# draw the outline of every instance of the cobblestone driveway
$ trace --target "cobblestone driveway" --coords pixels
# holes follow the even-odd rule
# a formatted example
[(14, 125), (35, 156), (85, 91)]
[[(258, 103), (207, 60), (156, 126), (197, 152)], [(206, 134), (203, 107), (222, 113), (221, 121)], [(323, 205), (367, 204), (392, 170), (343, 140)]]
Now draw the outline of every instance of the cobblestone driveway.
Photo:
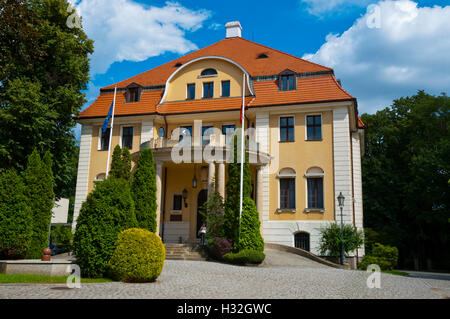
[[(266, 266), (260, 267), (242, 267), (210, 262), (180, 261), (166, 260), (162, 274), (155, 283), (141, 284), (110, 283), (94, 284), (83, 284), (80, 289), (65, 289), (64, 285), (19, 284), (11, 285), (0, 285), (0, 298), (70, 298), (185, 298), (189, 299), (202, 298), (245, 298), (249, 299), (268, 298), (296, 299), (301, 298), (450, 298), (450, 281), (443, 280), (412, 278), (381, 274), (381, 289), (367, 289), (366, 281), (368, 276), (367, 272), (335, 269), (320, 265), (300, 257), (297, 264), (290, 254), (283, 256), (283, 253), (267, 251), (268, 255)], [(282, 257), (288, 261), (287, 266), (278, 266), (283, 263)]]

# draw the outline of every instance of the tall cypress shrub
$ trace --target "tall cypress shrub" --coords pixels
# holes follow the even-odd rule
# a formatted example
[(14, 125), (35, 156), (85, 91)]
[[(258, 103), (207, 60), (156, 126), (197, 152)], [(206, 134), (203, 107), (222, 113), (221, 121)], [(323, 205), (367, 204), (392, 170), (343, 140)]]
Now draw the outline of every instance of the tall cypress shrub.
[(131, 193), (129, 182), (119, 178), (110, 177), (105, 180), (97, 183), (93, 191), (88, 195), (87, 199), (82, 205), (78, 219), (73, 243), (74, 253), (76, 255), (77, 263), (80, 267), (82, 276), (86, 277), (95, 278), (106, 276), (108, 269), (108, 263), (114, 250), (118, 234), (125, 229), (136, 227), (137, 223), (134, 213), (134, 205)]
[(32, 224), (31, 211), (25, 195), (25, 186), (21, 177), (14, 169), (11, 169), (0, 173), (0, 259), (9, 259), (24, 258), (30, 246), (32, 234)]
[[(224, 233), (226, 238), (231, 240), (233, 244), (233, 251), (239, 251), (239, 218), (240, 212), (239, 208), (240, 192), (240, 186), (241, 164), (237, 161), (240, 161), (240, 156), (238, 156), (238, 142), (237, 144), (240, 130), (234, 137), (234, 162), (228, 165), (228, 179), (226, 187), (226, 193), (227, 195), (225, 203), (224, 226)], [(250, 197), (251, 191), (251, 176), (250, 167), (248, 161), (248, 154), (245, 155), (244, 172), (243, 198)]]
[(53, 180), (51, 155), (48, 151), (44, 157), (43, 162), (36, 148), (28, 159), (27, 167), (24, 173), (24, 179), (26, 187), (26, 194), (29, 206), (31, 210), (32, 222), (32, 238), (30, 247), (26, 258), (35, 259), (41, 258), (43, 250), (48, 246), (48, 240), (50, 223), (52, 214), (52, 210), (54, 203)]
[(114, 149), (112, 159), (111, 166), (110, 175), (115, 178), (121, 178), (126, 180), (130, 180), (131, 172), (131, 155), (127, 147), (122, 150), (120, 146), (116, 145)]
[(153, 153), (151, 149), (144, 149), (141, 153), (138, 160), (136, 168), (134, 172), (131, 188), (135, 206), (135, 213), (139, 228), (146, 229), (152, 232), (156, 232), (156, 212), (157, 208), (156, 195), (156, 189), (155, 168), (154, 164)]

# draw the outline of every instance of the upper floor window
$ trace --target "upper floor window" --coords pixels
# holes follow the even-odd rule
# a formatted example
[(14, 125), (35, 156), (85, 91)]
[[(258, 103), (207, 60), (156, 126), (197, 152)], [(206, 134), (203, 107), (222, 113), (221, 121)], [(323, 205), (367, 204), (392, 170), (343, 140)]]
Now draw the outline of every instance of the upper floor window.
[(99, 150), (103, 151), (107, 151), (109, 147), (109, 142), (111, 129), (109, 127), (104, 133), (101, 127), (100, 129), (100, 141)]
[(222, 81), (222, 97), (229, 97), (230, 95), (230, 81)]
[(206, 69), (201, 72), (201, 76), (214, 76), (218, 74), (216, 70), (211, 68), (210, 69)]
[(212, 82), (206, 82), (208, 83), (203, 83), (203, 98), (213, 98), (214, 90), (214, 83)]
[(236, 125), (232, 124), (234, 125), (222, 125), (222, 134), (225, 135), (230, 135), (234, 134), (234, 133), (236, 130)]
[(292, 116), (290, 117), (281, 117), (280, 120), (280, 142), (293, 142), (295, 133), (294, 126), (294, 117)]
[(128, 148), (130, 151), (133, 147), (133, 127), (123, 127), (122, 132), (122, 148)]
[(192, 134), (192, 126), (182, 126), (181, 128), (180, 126), (180, 131), (179, 140), (180, 142), (187, 138), (190, 140), (191, 140)]
[(165, 137), (165, 131), (164, 127), (160, 127), (158, 131), (158, 137), (163, 138)]
[(305, 175), (307, 179), (307, 187), (308, 205), (308, 209), (324, 209), (324, 203), (323, 178), (324, 174), (322, 169), (315, 167), (317, 168), (310, 168)]
[(187, 99), (195, 99), (195, 84), (188, 84), (187, 87)]
[(322, 130), (321, 125), (322, 127), (321, 115), (313, 115), (311, 116), (307, 116), (307, 140), (321, 140), (322, 138)]
[(278, 175), (279, 179), (280, 199), (279, 198), (280, 204), (280, 209), (296, 209), (295, 192), (295, 177), (296, 175), (294, 170), (289, 168), (284, 168), (286, 169), (282, 169)]

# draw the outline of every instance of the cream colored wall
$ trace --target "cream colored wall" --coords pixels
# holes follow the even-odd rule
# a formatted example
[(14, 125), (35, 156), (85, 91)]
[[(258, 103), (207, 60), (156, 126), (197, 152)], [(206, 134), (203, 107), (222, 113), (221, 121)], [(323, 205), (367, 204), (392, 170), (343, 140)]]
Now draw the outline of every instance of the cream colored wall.
[[(208, 82), (214, 82), (214, 98), (221, 98), (221, 82), (229, 80), (230, 82), (230, 97), (238, 97), (242, 96), (243, 71), (231, 63), (226, 61), (213, 59), (206, 59), (194, 63), (184, 68), (171, 79), (165, 102), (186, 100), (187, 96), (187, 84), (196, 83), (196, 99), (203, 99), (203, 83)], [(213, 68), (218, 72), (218, 76), (199, 78), (202, 71), (209, 68)], [(246, 91), (246, 95), (251, 94), (247, 87)]]
[[(106, 173), (107, 157), (108, 151), (98, 151), (99, 139), (99, 130), (101, 127), (101, 125), (98, 126), (93, 126), (92, 140), (91, 147), (91, 152), (90, 165), (89, 176), (88, 193), (90, 193), (94, 186), (94, 180), (98, 174)], [(120, 127), (124, 126), (128, 127), (133, 126), (133, 148), (129, 151), (132, 153), (139, 151), (140, 147), (141, 129), (141, 124), (139, 123), (129, 124), (115, 124), (113, 129), (113, 133), (111, 146), (110, 163), (111, 168), (111, 163), (114, 147), (119, 144), (120, 138)], [(132, 162), (132, 167), (134, 167), (134, 162)]]
[[(333, 140), (332, 131), (333, 115), (331, 111), (325, 111), (323, 112), (286, 114), (280, 115), (271, 115), (269, 120), (270, 130), (270, 152), (272, 156), (276, 156), (279, 160), (278, 165), (278, 170), (270, 173), (269, 180), (270, 195), (269, 216), (269, 220), (334, 220), (334, 201), (333, 196), (334, 192), (333, 173), (333, 148), (332, 144)], [(320, 167), (324, 172), (324, 212), (304, 212), (307, 205), (306, 179), (304, 176), (307, 170), (312, 167)], [(279, 202), (279, 180), (276, 175), (282, 168), (293, 168), (296, 172), (296, 211), (277, 213)], [(305, 126), (306, 116), (314, 114), (322, 114), (322, 141), (306, 141), (306, 130)], [(295, 116), (295, 142), (287, 143), (279, 143), (279, 118), (282, 116)]]

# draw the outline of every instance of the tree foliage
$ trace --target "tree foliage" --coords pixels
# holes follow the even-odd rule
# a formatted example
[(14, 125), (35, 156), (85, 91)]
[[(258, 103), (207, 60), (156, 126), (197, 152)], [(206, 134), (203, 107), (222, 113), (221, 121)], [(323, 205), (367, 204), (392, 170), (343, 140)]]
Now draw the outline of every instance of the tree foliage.
[(54, 194), (53, 189), (54, 183), (52, 169), (52, 161), (50, 153), (47, 151), (42, 160), (36, 148), (28, 159), (27, 167), (24, 173), (24, 179), (26, 187), (26, 194), (28, 205), (31, 209), (32, 223), (32, 238), (29, 250), (27, 254), (27, 258), (34, 259), (41, 258), (43, 249), (48, 246), (49, 230), (54, 202)]
[(122, 179), (108, 177), (106, 180), (97, 183), (93, 191), (88, 195), (87, 199), (82, 205), (78, 219), (74, 237), (73, 249), (77, 259), (77, 263), (81, 269), (82, 276), (93, 278), (103, 277), (107, 274), (108, 264), (114, 249), (118, 234), (123, 230), (137, 226), (137, 222), (134, 214), (134, 206), (129, 183)]
[(200, 209), (200, 213), (205, 217), (205, 222), (207, 229), (206, 237), (209, 241), (215, 238), (220, 238), (224, 237), (224, 206), (223, 197), (217, 192), (212, 193), (208, 195), (208, 199), (203, 205)]
[(320, 242), (320, 246), (319, 250), (321, 255), (326, 256), (336, 257), (340, 257), (342, 246), (346, 255), (350, 252), (355, 250), (359, 248), (363, 245), (364, 241), (363, 236), (363, 232), (358, 230), (352, 225), (344, 224), (342, 233), (341, 230), (341, 226), (336, 223), (331, 223), (328, 226), (320, 230), (321, 234)]
[(20, 175), (13, 169), (0, 172), (0, 259), (9, 259), (24, 258), (29, 249), (32, 234), (31, 213), (25, 194), (25, 185)]
[(89, 40), (82, 29), (67, 27), (66, 20), (71, 13), (67, 10), (69, 3), (65, 0), (0, 0), (0, 167), (5, 169), (14, 167), (19, 171), (25, 170), (27, 158), (35, 148), (43, 155), (48, 149), (54, 156), (53, 169), (55, 176), (55, 189), (57, 197), (63, 196), (64, 191), (74, 183), (71, 162), (73, 156), (77, 154), (76, 143), (73, 133), (75, 122), (74, 118), (79, 112), (86, 101), (85, 96), (81, 91), (86, 89), (89, 78), (89, 56), (93, 51), (93, 42)]
[(154, 161), (153, 157), (153, 153), (151, 149), (144, 149), (140, 155), (134, 172), (131, 186), (133, 199), (135, 204), (135, 213), (139, 228), (147, 229), (152, 232), (156, 232), (157, 223), (156, 222), (156, 212), (157, 208), (156, 195), (156, 182)]
[(130, 180), (131, 176), (131, 154), (127, 148), (122, 149), (118, 144), (114, 149), (112, 159), (111, 166), (110, 175), (115, 178), (121, 178), (125, 180)]
[(434, 261), (434, 267), (450, 269), (450, 249), (449, 243), (450, 229), (449, 189), (450, 171), (450, 143), (449, 120), (450, 98), (445, 95), (433, 96), (420, 90), (416, 95), (395, 100), (392, 106), (380, 111), (373, 115), (363, 114), (362, 119), (367, 126), (365, 144), (366, 153), (362, 160), (364, 201), (364, 224), (379, 233), (379, 240), (383, 244), (399, 247), (399, 259), (401, 267), (412, 267), (415, 259), (424, 268), (427, 259)]

